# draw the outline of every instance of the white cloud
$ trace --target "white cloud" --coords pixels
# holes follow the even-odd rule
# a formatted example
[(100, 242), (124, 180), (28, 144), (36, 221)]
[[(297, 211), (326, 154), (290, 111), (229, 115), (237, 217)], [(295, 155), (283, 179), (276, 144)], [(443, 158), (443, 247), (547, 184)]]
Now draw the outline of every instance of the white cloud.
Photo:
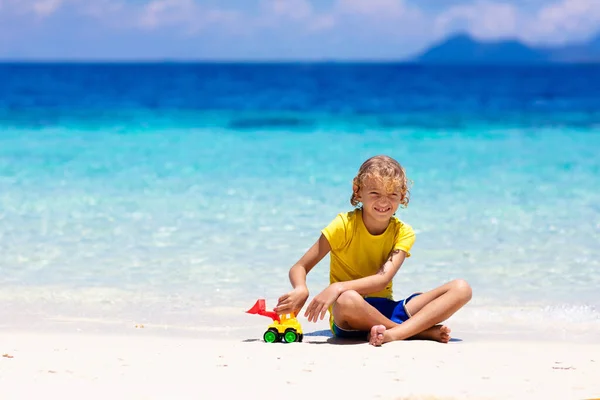
[(0, 10), (4, 10), (4, 13), (12, 15), (17, 15), (32, 14), (38, 17), (44, 18), (53, 14), (63, 6), (68, 0), (0, 0)]
[(555, 41), (564, 41), (565, 37), (572, 39), (578, 39), (585, 38), (592, 34), (596, 34), (600, 29), (600, 1), (594, 0), (564, 0), (559, 2), (548, 5), (542, 8), (535, 17), (533, 27), (535, 28), (534, 35), (546, 40)]
[(218, 25), (228, 28), (229, 33), (239, 32), (242, 24), (239, 24), (241, 16), (238, 12), (229, 10), (205, 8), (193, 0), (153, 0), (142, 8), (135, 9), (133, 13), (133, 20), (136, 21), (136, 25), (144, 29), (153, 29), (165, 27), (171, 27), (189, 34), (194, 34), (213, 25)]
[(124, 14), (127, 12), (127, 8), (125, 4), (119, 1), (111, 0), (95, 0), (82, 4), (80, 7), (80, 12), (84, 15), (97, 18), (98, 19), (107, 19), (116, 15), (120, 14)]
[(192, 0), (153, 0), (144, 6), (141, 11), (138, 20), (139, 26), (151, 29), (162, 26), (181, 23), (191, 23), (199, 12), (196, 3)]
[[(414, 37), (421, 37), (427, 34), (430, 18), (419, 8), (404, 0), (336, 0), (332, 9), (332, 14), (337, 26), (346, 27), (350, 30), (368, 35), (377, 34), (386, 34), (392, 41), (404, 39), (409, 36)], [(356, 26), (361, 26), (365, 29), (357, 31)]]
[(305, 0), (269, 0), (262, 2), (262, 7), (266, 15), (274, 17), (281, 17), (296, 20), (304, 20), (313, 16), (314, 9), (309, 1)]
[(526, 7), (516, 2), (509, 3), (498, 0), (475, 0), (446, 8), (439, 12), (425, 11), (418, 7), (418, 3), (405, 0), (335, 0), (327, 7), (314, 5), (318, 0), (261, 0), (256, 10), (246, 12), (223, 6), (208, 6), (202, 0), (147, 0), (143, 1), (119, 0), (0, 0), (0, 18), (6, 19), (15, 16), (36, 17), (40, 19), (48, 18), (59, 11), (67, 8), (75, 14), (96, 19), (105, 26), (133, 29), (153, 30), (163, 28), (195, 35), (209, 27), (232, 34), (243, 34), (253, 32), (283, 33), (299, 36), (330, 31), (347, 40), (385, 35), (386, 42), (402, 41), (409, 37), (424, 42), (460, 30), (467, 31), (477, 37), (485, 39), (516, 37), (529, 42), (556, 42), (585, 38), (600, 29), (600, 0), (554, 0), (549, 4), (537, 0)]
[(44, 17), (52, 14), (56, 11), (63, 5), (64, 1), (62, 0), (41, 0), (35, 1), (32, 5), (32, 9), (35, 14), (39, 16)]
[(40, 18), (48, 18), (58, 11), (67, 7), (76, 14), (96, 19), (108, 26), (123, 28), (136, 28), (150, 30), (165, 27), (170, 27), (188, 33), (194, 33), (211, 25), (220, 25), (232, 32), (239, 31), (241, 14), (233, 10), (209, 8), (201, 6), (197, 0), (153, 0), (142, 3), (136, 3), (123, 0), (0, 0), (0, 6), (5, 17), (34, 15)]
[(434, 21), (436, 36), (442, 36), (457, 30), (464, 30), (479, 38), (486, 39), (513, 37), (532, 43), (555, 43), (575, 40), (586, 38), (600, 30), (600, 1), (590, 0), (562, 0), (541, 6), (537, 10), (525, 11), (511, 4), (488, 1), (479, 1), (475, 3), (453, 6), (439, 14)]
[(367, 1), (361, 0), (337, 0), (334, 8), (341, 13), (351, 13), (363, 16), (382, 18), (396, 18), (408, 15), (414, 13), (418, 9), (407, 6), (403, 0), (371, 0)]
[(265, 27), (277, 27), (283, 31), (294, 31), (300, 33), (314, 33), (338, 28), (345, 32), (349, 30), (356, 31), (357, 23), (365, 26), (365, 32), (386, 32), (392, 34), (409, 31), (413, 27), (418, 31), (423, 29), (424, 14), (417, 8), (409, 5), (403, 0), (337, 0), (327, 9), (317, 11), (309, 0), (262, 0), (261, 5), (261, 12), (255, 24), (258, 29)]
[(485, 39), (509, 36), (513, 36), (518, 29), (520, 17), (517, 8), (513, 5), (504, 3), (484, 2), (477, 2), (473, 4), (453, 6), (436, 17), (434, 23), (434, 30), (437, 36), (444, 36), (451, 32), (456, 30), (467, 31), (476, 37)]
[(331, 13), (317, 13), (309, 0), (263, 0), (260, 4), (260, 9), (258, 15), (253, 16), (247, 15), (244, 23), (253, 29), (258, 30), (265, 28), (274, 28), (279, 29), (283, 32), (288, 31), (292, 31), (302, 34), (318, 32), (332, 28), (336, 22)]

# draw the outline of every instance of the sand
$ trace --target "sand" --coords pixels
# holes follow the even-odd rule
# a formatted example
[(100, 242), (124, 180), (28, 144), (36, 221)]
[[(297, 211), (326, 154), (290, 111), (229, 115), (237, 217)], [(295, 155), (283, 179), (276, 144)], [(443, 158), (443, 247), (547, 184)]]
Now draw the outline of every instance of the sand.
[(3, 330), (0, 334), (0, 398), (4, 400), (48, 398), (73, 399), (176, 399), (209, 399), (232, 398), (255, 399), (574, 399), (600, 398), (600, 344), (543, 341), (487, 340), (458, 340), (447, 344), (419, 341), (393, 342), (377, 348), (364, 343), (335, 341), (325, 330), (307, 328), (303, 343), (265, 343), (261, 341), (262, 332), (253, 325), (243, 335), (165, 336), (158, 327), (133, 325), (116, 334), (99, 334), (73, 331), (65, 333)]

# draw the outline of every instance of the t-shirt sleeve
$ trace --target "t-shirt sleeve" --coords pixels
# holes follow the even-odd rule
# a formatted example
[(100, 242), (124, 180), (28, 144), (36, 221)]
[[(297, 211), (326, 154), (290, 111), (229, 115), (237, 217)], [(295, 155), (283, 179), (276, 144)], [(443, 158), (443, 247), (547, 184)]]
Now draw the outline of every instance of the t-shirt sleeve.
[(347, 234), (347, 225), (345, 220), (342, 214), (338, 214), (326, 227), (322, 229), (322, 233), (328, 241), (333, 251), (342, 248), (346, 244)]
[(415, 233), (413, 229), (410, 225), (403, 223), (399, 223), (395, 239), (394, 250), (398, 249), (404, 251), (409, 258), (411, 255), (410, 251), (415, 241), (416, 237)]

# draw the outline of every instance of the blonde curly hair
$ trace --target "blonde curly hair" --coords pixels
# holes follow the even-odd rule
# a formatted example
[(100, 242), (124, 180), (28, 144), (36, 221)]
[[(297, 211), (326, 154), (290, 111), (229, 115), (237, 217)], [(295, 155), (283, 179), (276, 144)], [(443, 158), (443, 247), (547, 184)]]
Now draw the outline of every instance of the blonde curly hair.
[(360, 203), (358, 196), (358, 192), (368, 178), (382, 183), (388, 192), (398, 191), (400, 195), (400, 203), (401, 207), (406, 208), (409, 202), (410, 196), (409, 185), (413, 182), (407, 179), (404, 168), (394, 159), (385, 155), (380, 155), (369, 158), (360, 167), (357, 175), (353, 180), (353, 192), (350, 201), (351, 205), (357, 207)]

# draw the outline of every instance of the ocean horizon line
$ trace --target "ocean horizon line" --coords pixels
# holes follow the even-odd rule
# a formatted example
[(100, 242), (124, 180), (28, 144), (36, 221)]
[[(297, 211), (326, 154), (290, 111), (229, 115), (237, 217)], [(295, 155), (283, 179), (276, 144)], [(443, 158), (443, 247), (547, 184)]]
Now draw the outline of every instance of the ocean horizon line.
[(486, 62), (424, 62), (412, 59), (391, 59), (385, 58), (379, 59), (375, 58), (357, 59), (235, 59), (180, 59), (176, 58), (102, 59), (20, 59), (0, 58), (0, 65), (167, 65), (171, 64), (206, 65), (259, 65), (340, 65), (344, 66), (361, 65), (393, 65), (434, 69), (447, 68), (529, 68), (540, 69), (562, 67), (594, 67), (600, 65), (600, 61), (578, 62)]

